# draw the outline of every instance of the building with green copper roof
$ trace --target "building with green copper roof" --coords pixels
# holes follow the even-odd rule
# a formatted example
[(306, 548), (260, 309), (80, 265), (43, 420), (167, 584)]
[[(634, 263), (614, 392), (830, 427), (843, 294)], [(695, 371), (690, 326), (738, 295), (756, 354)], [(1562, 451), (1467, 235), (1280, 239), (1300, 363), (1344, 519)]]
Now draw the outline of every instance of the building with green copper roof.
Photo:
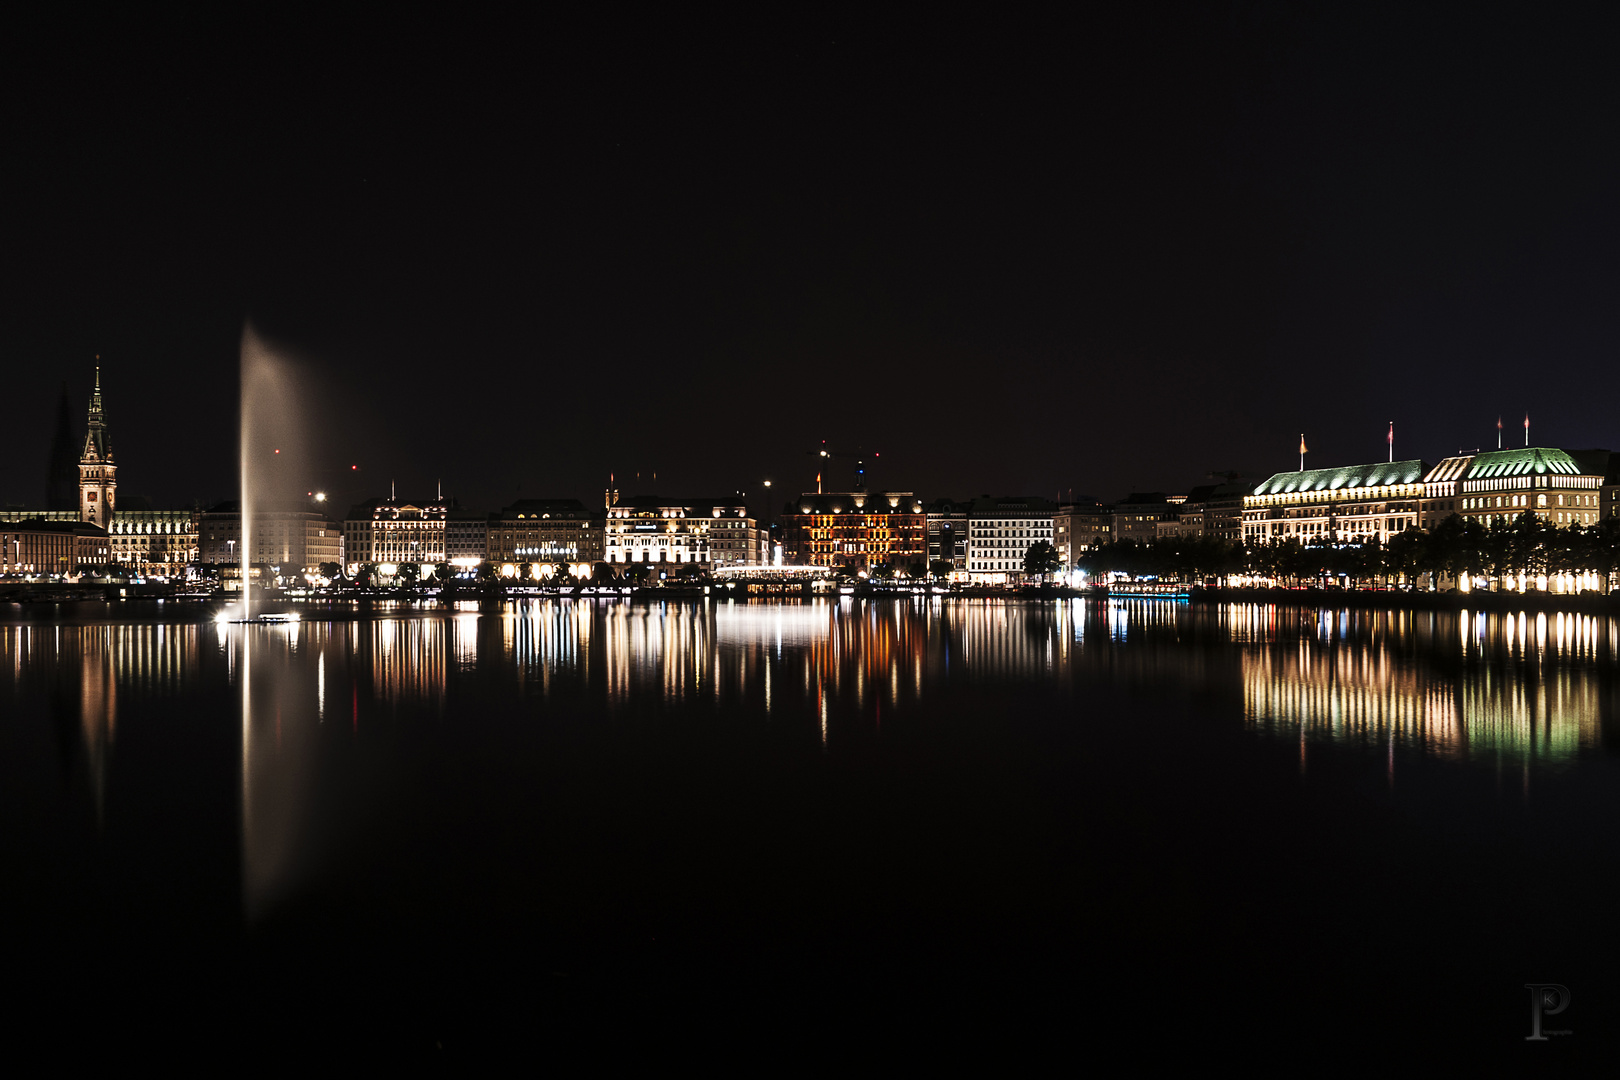
[(1419, 459), (1277, 473), (1258, 485), (1244, 501), (1243, 540), (1252, 544), (1292, 540), (1309, 545), (1384, 543), (1398, 533), (1417, 526), (1428, 465)]
[(1530, 510), (1551, 526), (1596, 524), (1604, 510), (1602, 495), (1612, 455), (1604, 450), (1566, 450), (1542, 447), (1524, 447), (1475, 454), (1458, 486), (1461, 506), (1458, 511), (1466, 517), (1488, 522), (1513, 518)]
[(1466, 480), (1500, 477), (1517, 477), (1535, 475), (1580, 475), (1585, 471), (1570, 453), (1562, 449), (1525, 447), (1479, 453), (1475, 455), (1466, 476)]
[(1351, 490), (1417, 483), (1429, 469), (1421, 459), (1403, 461), (1279, 473), (1272, 476), (1254, 489), (1254, 495), (1286, 493)]

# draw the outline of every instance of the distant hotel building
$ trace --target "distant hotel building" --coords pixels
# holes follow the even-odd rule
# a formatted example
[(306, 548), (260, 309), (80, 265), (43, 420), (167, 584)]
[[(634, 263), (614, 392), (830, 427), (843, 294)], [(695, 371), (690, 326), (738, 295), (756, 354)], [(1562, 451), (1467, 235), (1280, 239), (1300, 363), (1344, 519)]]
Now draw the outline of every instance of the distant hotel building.
[(927, 517), (922, 504), (911, 492), (854, 492), (844, 493), (806, 493), (785, 507), (781, 520), (784, 557), (789, 564), (870, 569), (885, 565), (904, 570), (928, 561)]
[(967, 570), (970, 582), (987, 584), (1004, 584), (1022, 577), (1024, 556), (1030, 546), (1042, 541), (1052, 544), (1054, 537), (1054, 517), (1057, 507), (1053, 502), (1034, 496), (992, 498), (985, 496), (974, 500), (970, 513)]
[(1447, 503), (1456, 502), (1456, 513), (1485, 522), (1515, 518), (1529, 509), (1550, 525), (1596, 524), (1604, 514), (1604, 489), (1609, 480), (1614, 455), (1602, 450), (1570, 451), (1548, 448), (1525, 448), (1478, 453), (1471, 456), (1447, 459), (1443, 466), (1454, 462), (1446, 481), (1456, 488), (1443, 496)]
[(446, 526), (450, 503), (442, 497), (430, 502), (415, 503), (390, 497), (361, 503), (351, 509), (342, 526), (345, 565), (348, 573), (356, 573), (362, 565), (414, 563), (425, 568), (446, 562)]
[(1304, 544), (1359, 543), (1375, 538), (1385, 545), (1396, 534), (1418, 525), (1426, 478), (1431, 471), (1424, 461), (1413, 459), (1375, 464), (1279, 473), (1262, 482), (1245, 500), (1244, 539), (1249, 545), (1292, 539)]
[(527, 499), (516, 502), (487, 519), (487, 559), (503, 568), (527, 564), (589, 564), (603, 560), (603, 512), (589, 509), (578, 499)]
[(616, 502), (607, 508), (603, 540), (606, 561), (612, 564), (656, 563), (667, 564), (704, 564), (712, 566), (762, 565), (768, 561), (768, 536), (748, 515), (744, 497), (712, 499), (674, 499), (658, 496), (640, 496)]

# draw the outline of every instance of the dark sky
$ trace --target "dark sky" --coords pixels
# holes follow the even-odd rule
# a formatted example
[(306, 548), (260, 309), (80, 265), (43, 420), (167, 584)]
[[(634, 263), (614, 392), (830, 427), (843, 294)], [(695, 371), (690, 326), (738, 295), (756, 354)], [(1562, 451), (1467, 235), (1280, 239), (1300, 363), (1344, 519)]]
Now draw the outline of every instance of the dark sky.
[(477, 509), (542, 495), (597, 499), (610, 469), (626, 492), (798, 491), (814, 483), (813, 447), (875, 451), (870, 483), (928, 495), (1186, 490), (1214, 470), (1290, 469), (1301, 429), (1319, 466), (1381, 460), (1392, 418), (1400, 457), (1491, 445), (1499, 412), (1515, 437), (1528, 409), (1536, 444), (1620, 446), (1615, 405), (1620, 334), (1620, 86), (1613, 28), (1525, 7), (1215, 4), (1055, 22), (829, 19), (654, 23), (626, 8), (608, 21), (498, 23), (469, 13), (284, 24), (88, 16), (10, 28), (0, 48), (6, 166), (0, 172), (0, 341), (6, 406), (0, 432), (0, 501), (39, 505), (61, 381), (81, 412), (99, 352), (124, 491), (176, 504), (235, 495), (238, 347), (245, 318), (299, 359), (315, 484), (346, 500), (436, 483)]

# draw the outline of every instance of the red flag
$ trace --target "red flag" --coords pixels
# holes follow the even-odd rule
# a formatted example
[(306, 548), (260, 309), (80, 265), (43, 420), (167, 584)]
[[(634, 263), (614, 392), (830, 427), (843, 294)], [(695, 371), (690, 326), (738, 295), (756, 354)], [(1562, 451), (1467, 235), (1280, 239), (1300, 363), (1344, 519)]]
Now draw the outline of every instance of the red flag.
[(1308, 452), (1303, 434), (1302, 432), (1300, 439), (1299, 453), (1304, 454)]

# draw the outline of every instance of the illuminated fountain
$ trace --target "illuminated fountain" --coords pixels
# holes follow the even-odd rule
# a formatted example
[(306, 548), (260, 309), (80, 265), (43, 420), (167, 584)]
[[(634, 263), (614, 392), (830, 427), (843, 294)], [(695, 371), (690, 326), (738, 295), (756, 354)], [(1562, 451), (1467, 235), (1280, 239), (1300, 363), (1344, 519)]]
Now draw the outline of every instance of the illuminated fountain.
[[(228, 630), (241, 694), (241, 831), (243, 912), (250, 921), (260, 918), (301, 881), (313, 856), (307, 818), (310, 763), (324, 708), (325, 634), (321, 627), (301, 628), (297, 614), (269, 612), (253, 602), (254, 564), (281, 562), (267, 532), (269, 513), (300, 504), (305, 484), (303, 412), (297, 392), (296, 366), (248, 326), (244, 327), (240, 353), (240, 536), (241, 606), (221, 613), (222, 623), (281, 624), (273, 630), (257, 624)], [(301, 651), (313, 648), (320, 656), (314, 672), (295, 660)]]
[(252, 565), (259, 548), (257, 532), (262, 514), (271, 506), (289, 504), (297, 498), (298, 485), (293, 478), (296, 458), (304, 442), (292, 368), (249, 325), (245, 325), (240, 348), (240, 436), (241, 606), (238, 618), (232, 619), (229, 610), (221, 613), (218, 621), (274, 623), (297, 622), (297, 614), (254, 612), (252, 602)]

